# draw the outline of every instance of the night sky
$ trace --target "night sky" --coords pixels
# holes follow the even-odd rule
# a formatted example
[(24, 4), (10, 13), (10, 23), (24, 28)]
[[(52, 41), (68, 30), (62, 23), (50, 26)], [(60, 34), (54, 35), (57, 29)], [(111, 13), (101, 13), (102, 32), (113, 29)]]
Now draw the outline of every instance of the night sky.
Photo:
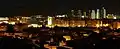
[(107, 9), (108, 13), (115, 13), (115, 12), (119, 13), (120, 11), (120, 0), (0, 0), (0, 14), (1, 16), (5, 16), (20, 15), (28, 15), (39, 14), (48, 15), (55, 14), (64, 13), (68, 12), (73, 9), (81, 9), (85, 11), (89, 9), (96, 9), (101, 7), (102, 6), (103, 6)]

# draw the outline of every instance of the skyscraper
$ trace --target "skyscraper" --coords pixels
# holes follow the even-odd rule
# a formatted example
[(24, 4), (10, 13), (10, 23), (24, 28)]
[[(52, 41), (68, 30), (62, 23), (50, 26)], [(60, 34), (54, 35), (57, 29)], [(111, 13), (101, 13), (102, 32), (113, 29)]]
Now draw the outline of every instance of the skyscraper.
[(81, 17), (82, 15), (82, 11), (80, 10), (78, 10), (78, 16)]
[(106, 18), (106, 9), (104, 9), (104, 18)]
[(101, 18), (106, 18), (106, 10), (103, 6), (100, 12), (100, 18), (103, 19)]
[(95, 10), (92, 10), (91, 14), (91, 18), (94, 19), (95, 19)]
[(71, 10), (72, 16), (73, 17), (75, 17), (75, 13), (74, 15), (75, 11), (73, 10)]
[(99, 14), (100, 10), (98, 9), (97, 8), (96, 19), (100, 19), (100, 12)]
[(83, 14), (86, 18), (86, 12), (83, 12)]
[(91, 18), (91, 10), (89, 10), (88, 14), (88, 18)]

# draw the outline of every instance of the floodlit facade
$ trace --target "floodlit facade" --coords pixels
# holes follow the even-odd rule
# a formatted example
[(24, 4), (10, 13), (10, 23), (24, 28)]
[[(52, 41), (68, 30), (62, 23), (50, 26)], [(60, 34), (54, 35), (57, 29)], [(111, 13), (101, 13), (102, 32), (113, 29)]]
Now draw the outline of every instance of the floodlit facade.
[(95, 19), (95, 10), (92, 10), (91, 15), (91, 19)]
[(104, 18), (106, 18), (106, 9), (104, 9)]
[(99, 14), (100, 10), (98, 9), (97, 8), (96, 19), (100, 19), (100, 12)]
[(54, 17), (52, 17), (48, 16), (48, 22), (47, 20), (48, 24), (46, 26), (51, 28), (52, 27), (56, 26), (55, 25), (55, 22)]

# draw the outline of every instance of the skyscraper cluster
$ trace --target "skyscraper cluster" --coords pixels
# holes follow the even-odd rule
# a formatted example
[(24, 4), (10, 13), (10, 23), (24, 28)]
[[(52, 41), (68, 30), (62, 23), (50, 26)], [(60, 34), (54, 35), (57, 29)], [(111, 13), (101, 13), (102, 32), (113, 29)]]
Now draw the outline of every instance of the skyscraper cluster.
[(77, 11), (77, 13), (76, 15), (74, 10), (71, 10), (72, 16), (75, 17), (85, 18), (96, 19), (106, 19), (107, 18), (106, 14), (106, 10), (103, 6), (102, 8), (94, 10), (90, 10), (87, 12), (80, 10)]

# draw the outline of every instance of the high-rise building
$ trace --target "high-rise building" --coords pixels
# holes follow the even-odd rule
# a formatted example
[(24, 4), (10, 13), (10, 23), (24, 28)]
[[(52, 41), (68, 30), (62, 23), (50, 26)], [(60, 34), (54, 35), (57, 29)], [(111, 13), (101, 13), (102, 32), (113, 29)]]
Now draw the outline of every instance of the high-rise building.
[(103, 19), (101, 18), (106, 18), (106, 10), (103, 6), (102, 9), (100, 11), (100, 18)]
[(82, 15), (82, 11), (80, 10), (78, 10), (78, 17), (81, 17)]
[(104, 18), (106, 18), (106, 9), (104, 9)]
[(86, 12), (83, 12), (83, 14), (86, 18)]
[(91, 18), (91, 10), (89, 10), (88, 14), (88, 18)]
[(95, 19), (95, 10), (92, 10), (91, 15), (91, 19)]
[(75, 13), (74, 15), (75, 11), (73, 10), (71, 10), (72, 16), (73, 17), (75, 17)]
[(97, 8), (96, 19), (100, 19), (100, 12), (99, 14), (100, 10), (98, 9)]

